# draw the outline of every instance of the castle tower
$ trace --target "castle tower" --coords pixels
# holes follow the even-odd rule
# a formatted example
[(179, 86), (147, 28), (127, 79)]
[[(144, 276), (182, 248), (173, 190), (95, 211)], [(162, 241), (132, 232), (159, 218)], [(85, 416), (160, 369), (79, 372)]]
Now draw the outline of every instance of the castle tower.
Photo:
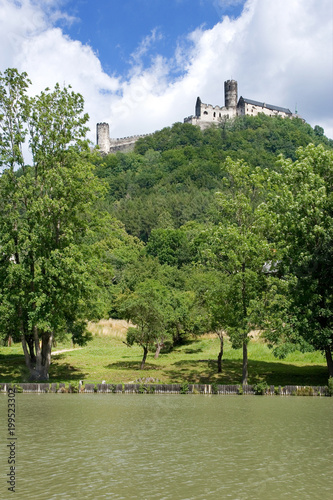
[(110, 147), (109, 128), (109, 124), (107, 123), (98, 123), (97, 126), (97, 144), (99, 147), (101, 152), (107, 154), (109, 153)]
[(201, 105), (202, 103), (200, 97), (198, 97), (196, 102), (195, 111), (195, 115), (196, 117), (200, 117), (201, 115)]
[(236, 108), (237, 104), (238, 96), (237, 85), (237, 81), (233, 80), (229, 80), (224, 82), (225, 98), (225, 107), (230, 108)]

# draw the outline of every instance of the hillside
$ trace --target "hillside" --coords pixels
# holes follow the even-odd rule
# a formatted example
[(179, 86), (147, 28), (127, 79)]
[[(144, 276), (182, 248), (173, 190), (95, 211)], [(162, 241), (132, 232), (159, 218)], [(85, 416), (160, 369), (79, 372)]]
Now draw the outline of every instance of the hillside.
[(328, 148), (333, 148), (333, 141), (326, 138), (320, 127), (312, 127), (298, 119), (290, 120), (263, 116), (243, 117), (223, 124), (218, 128), (213, 127), (204, 131), (189, 124), (178, 123), (139, 140), (133, 153), (119, 153), (99, 158), (96, 174), (107, 182), (109, 189), (107, 200), (108, 209), (115, 217), (123, 222), (128, 233), (147, 242), (153, 228), (178, 228), (190, 221), (206, 223), (214, 219), (214, 209), (212, 203), (215, 192), (223, 189), (223, 163), (227, 157), (244, 160), (253, 168), (257, 166), (270, 169), (277, 169), (276, 162), (279, 155), (295, 160), (297, 148), (312, 143), (316, 145), (321, 144)]

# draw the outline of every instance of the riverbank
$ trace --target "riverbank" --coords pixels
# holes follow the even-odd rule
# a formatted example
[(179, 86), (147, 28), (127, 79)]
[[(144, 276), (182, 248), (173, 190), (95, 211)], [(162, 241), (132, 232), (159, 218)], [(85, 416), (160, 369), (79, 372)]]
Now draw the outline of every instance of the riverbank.
[(11, 384), (0, 384), (0, 392), (7, 393), (10, 389), (17, 393), (69, 393), (74, 394), (93, 393), (116, 394), (182, 394), (239, 395), (294, 396), (332, 396), (330, 389), (326, 386), (290, 386), (280, 387), (269, 386), (264, 383), (260, 383), (253, 385), (245, 385), (195, 384), (189, 384), (185, 382), (182, 384), (151, 384), (143, 382), (139, 384), (88, 384), (83, 385), (80, 380), (79, 384), (33, 383)]
[[(127, 347), (124, 342), (126, 338), (124, 325), (113, 322), (111, 327), (106, 324), (93, 325), (93, 340), (84, 347), (72, 349), (70, 341), (59, 343), (53, 350), (49, 383), (67, 383), (78, 384), (81, 379), (84, 383), (99, 384), (103, 381), (109, 384), (119, 384), (140, 383), (140, 379), (152, 379), (161, 384), (199, 384), (237, 385), (241, 384), (242, 362), (242, 351), (233, 349), (226, 338), (223, 361), (222, 374), (217, 374), (217, 357), (219, 349), (219, 340), (213, 335), (208, 335), (195, 339), (189, 339), (184, 345), (178, 346), (171, 351), (162, 351), (158, 358), (154, 360), (154, 352), (149, 353), (144, 371), (139, 369), (143, 351), (139, 346)], [(249, 342), (249, 375), (248, 384), (253, 385), (265, 381), (270, 386), (327, 386), (328, 373), (324, 356), (320, 352), (302, 353), (297, 351), (289, 355), (283, 360), (276, 359), (269, 348), (259, 337)], [(24, 383), (29, 381), (25, 365), (22, 347), (19, 343), (10, 347), (4, 346), (0, 347), (0, 383)]]

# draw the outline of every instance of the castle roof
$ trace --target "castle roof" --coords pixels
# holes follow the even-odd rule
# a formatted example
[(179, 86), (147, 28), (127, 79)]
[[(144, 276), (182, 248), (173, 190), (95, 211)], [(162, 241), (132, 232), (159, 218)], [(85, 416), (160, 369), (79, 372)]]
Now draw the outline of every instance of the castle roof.
[(241, 102), (241, 101), (248, 104), (263, 107), (269, 109), (286, 113), (291, 115), (293, 113), (287, 108), (285, 108), (260, 102), (253, 100), (241, 97), (240, 96), (239, 103)]

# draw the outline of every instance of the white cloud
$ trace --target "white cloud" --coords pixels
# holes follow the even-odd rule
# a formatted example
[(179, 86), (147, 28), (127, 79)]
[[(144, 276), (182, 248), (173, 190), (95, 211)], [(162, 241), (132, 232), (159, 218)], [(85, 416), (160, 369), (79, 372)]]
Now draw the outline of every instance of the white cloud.
[(131, 54), (132, 59), (134, 64), (139, 66), (142, 67), (143, 63), (142, 64), (142, 59), (148, 52), (155, 42), (160, 40), (164, 37), (163, 36), (157, 29), (158, 28), (154, 28), (151, 32), (151, 34), (146, 36), (140, 43), (136, 50)]
[[(161, 36), (158, 31), (152, 31), (138, 46), (132, 57), (133, 67), (127, 76), (116, 78), (105, 73), (97, 56), (89, 46), (65, 36), (61, 30), (52, 25), (57, 17), (72, 22), (61, 9), (62, 1), (0, 0), (0, 44), (7, 49), (0, 53), (0, 70), (13, 66), (28, 72), (36, 92), (57, 82), (70, 84), (85, 97), (87, 111), (90, 115), (91, 139), (95, 140), (95, 124), (101, 121), (109, 122), (112, 136), (117, 137), (150, 132), (172, 124), (193, 113), (196, 98), (199, 94), (203, 101), (215, 104), (224, 104), (223, 81), (230, 78), (238, 79), (239, 95), (294, 109), (296, 102), (300, 113), (309, 123), (323, 126), (327, 135), (333, 138), (332, 55), (332, 1), (326, 0), (248, 0), (241, 16), (235, 20), (225, 17), (211, 29), (199, 28), (181, 41), (173, 59), (167, 60), (161, 56), (154, 56), (148, 68), (143, 66), (143, 56), (147, 56)], [(216, 5), (236, 4), (239, 0), (216, 0)]]

